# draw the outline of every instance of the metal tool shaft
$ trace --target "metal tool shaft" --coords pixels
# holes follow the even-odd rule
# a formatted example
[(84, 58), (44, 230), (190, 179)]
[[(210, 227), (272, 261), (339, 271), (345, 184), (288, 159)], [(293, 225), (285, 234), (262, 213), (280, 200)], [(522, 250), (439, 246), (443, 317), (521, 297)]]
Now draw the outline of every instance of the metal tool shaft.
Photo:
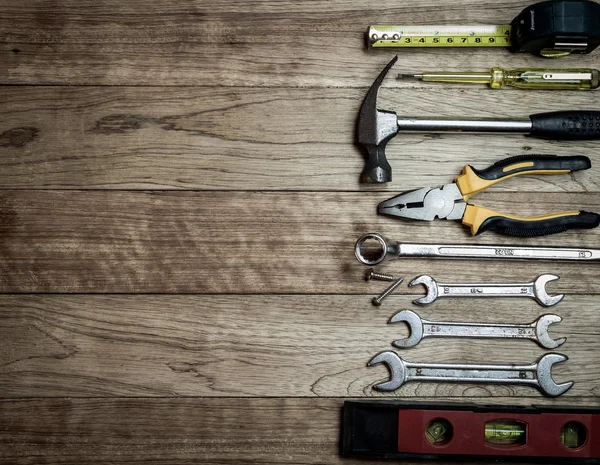
[(527, 134), (531, 132), (532, 124), (531, 120), (484, 119), (419, 118), (405, 117), (398, 117), (398, 132), (426, 132), (430, 133), (453, 132), (486, 133), (510, 133)]
[(393, 243), (397, 257), (406, 256), (423, 256), (457, 258), (533, 259), (552, 260), (600, 260), (600, 249), (575, 248), (545, 247), (506, 246), (464, 245), (422, 244), (408, 243)]
[(423, 319), (423, 337), (462, 337), (485, 338), (519, 338), (536, 340), (536, 326), (537, 322), (530, 324), (523, 325), (509, 324), (493, 324), (469, 323), (431, 322)]
[(537, 364), (518, 365), (480, 364), (467, 364), (417, 363), (405, 362), (406, 372), (406, 381), (434, 381), (457, 382), (513, 383), (537, 385)]
[(495, 297), (519, 296), (528, 297), (535, 297), (532, 284), (480, 284), (476, 285), (470, 284), (447, 284), (439, 283), (440, 292), (438, 297), (474, 297), (478, 296)]

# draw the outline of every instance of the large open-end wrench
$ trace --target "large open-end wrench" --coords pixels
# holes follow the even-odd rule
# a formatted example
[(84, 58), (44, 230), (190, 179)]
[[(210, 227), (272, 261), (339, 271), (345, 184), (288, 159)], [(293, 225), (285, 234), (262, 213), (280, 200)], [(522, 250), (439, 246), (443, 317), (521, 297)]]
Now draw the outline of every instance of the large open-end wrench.
[(545, 287), (547, 283), (559, 279), (559, 276), (552, 274), (543, 274), (537, 278), (534, 282), (524, 283), (514, 283), (502, 284), (498, 283), (482, 284), (446, 284), (436, 282), (432, 277), (425, 275), (420, 276), (414, 279), (409, 283), (409, 287), (415, 286), (421, 284), (425, 286), (428, 294), (412, 302), (418, 305), (424, 305), (432, 303), (439, 297), (530, 297), (534, 299), (542, 306), (549, 307), (557, 304), (564, 298), (564, 294), (551, 296), (546, 292)]
[(562, 395), (573, 386), (573, 382), (558, 384), (553, 381), (551, 371), (553, 365), (568, 360), (567, 356), (556, 353), (550, 353), (543, 356), (535, 363), (522, 365), (514, 364), (466, 364), (426, 363), (408, 362), (404, 360), (393, 351), (384, 351), (376, 355), (369, 361), (368, 366), (384, 363), (390, 371), (390, 381), (375, 384), (373, 388), (380, 391), (395, 391), (404, 384), (411, 381), (426, 382), (455, 382), (478, 383), (517, 384), (535, 387), (547, 396), (554, 397)]
[(408, 348), (416, 346), (421, 340), (427, 337), (450, 337), (473, 338), (516, 338), (529, 339), (536, 342), (542, 347), (548, 349), (554, 349), (566, 342), (566, 338), (552, 339), (549, 334), (548, 329), (551, 324), (563, 321), (560, 316), (552, 314), (543, 315), (530, 324), (498, 324), (476, 323), (442, 322), (434, 322), (421, 319), (416, 313), (409, 310), (403, 310), (395, 314), (390, 320), (390, 324), (402, 322), (408, 326), (410, 333), (408, 338), (395, 340), (392, 344), (399, 348)]
[[(365, 265), (374, 266), (380, 264), (387, 256), (404, 257), (423, 257), (477, 259), (515, 259), (600, 261), (600, 249), (584, 248), (549, 247), (499, 245), (476, 245), (442, 244), (402, 243), (390, 240), (381, 234), (369, 233), (359, 238), (355, 245), (355, 255), (358, 260)], [(373, 252), (374, 258), (366, 257), (363, 248), (368, 241), (375, 241), (378, 245), (378, 250)], [(366, 255), (371, 255), (368, 251)]]

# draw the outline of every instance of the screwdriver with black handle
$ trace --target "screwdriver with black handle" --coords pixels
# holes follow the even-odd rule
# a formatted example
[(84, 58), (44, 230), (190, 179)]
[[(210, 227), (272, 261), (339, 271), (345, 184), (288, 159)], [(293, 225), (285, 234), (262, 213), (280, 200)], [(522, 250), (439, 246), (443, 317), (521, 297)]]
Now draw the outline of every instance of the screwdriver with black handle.
[(428, 82), (462, 83), (473, 84), (487, 84), (494, 89), (507, 86), (523, 89), (566, 90), (591, 90), (600, 87), (600, 70), (580, 68), (574, 69), (566, 69), (526, 68), (510, 70), (494, 67), (488, 72), (480, 72), (468, 71), (464, 72), (444, 71), (426, 72), (415, 74), (398, 74), (398, 79), (416, 79)]

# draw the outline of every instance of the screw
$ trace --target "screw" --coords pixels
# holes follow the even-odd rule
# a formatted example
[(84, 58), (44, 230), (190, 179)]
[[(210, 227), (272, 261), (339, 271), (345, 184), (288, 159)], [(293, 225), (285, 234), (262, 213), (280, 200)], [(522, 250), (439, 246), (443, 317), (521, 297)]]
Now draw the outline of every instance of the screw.
[(378, 306), (380, 306), (382, 301), (392, 292), (403, 282), (403, 278), (401, 277), (397, 279), (385, 290), (385, 291), (378, 296), (373, 298), (372, 301), (373, 305)]
[(395, 281), (396, 279), (395, 277), (389, 274), (381, 273), (374, 271), (376, 270), (372, 268), (367, 271), (366, 276), (366, 280), (368, 281), (372, 280), (389, 281)]

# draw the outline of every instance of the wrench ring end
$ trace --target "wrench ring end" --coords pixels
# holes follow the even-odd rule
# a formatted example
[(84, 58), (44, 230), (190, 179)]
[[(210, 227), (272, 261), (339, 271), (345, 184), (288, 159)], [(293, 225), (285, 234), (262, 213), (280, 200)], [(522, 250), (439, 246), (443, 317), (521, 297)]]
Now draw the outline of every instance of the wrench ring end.
[[(369, 233), (360, 237), (357, 241), (355, 245), (355, 256), (359, 262), (369, 266), (374, 266), (380, 264), (385, 258), (388, 253), (388, 247), (387, 242), (385, 237), (380, 234), (376, 233)], [(380, 255), (374, 259), (369, 259), (364, 256), (362, 252), (362, 248), (367, 241), (372, 240), (377, 241), (381, 249)]]

